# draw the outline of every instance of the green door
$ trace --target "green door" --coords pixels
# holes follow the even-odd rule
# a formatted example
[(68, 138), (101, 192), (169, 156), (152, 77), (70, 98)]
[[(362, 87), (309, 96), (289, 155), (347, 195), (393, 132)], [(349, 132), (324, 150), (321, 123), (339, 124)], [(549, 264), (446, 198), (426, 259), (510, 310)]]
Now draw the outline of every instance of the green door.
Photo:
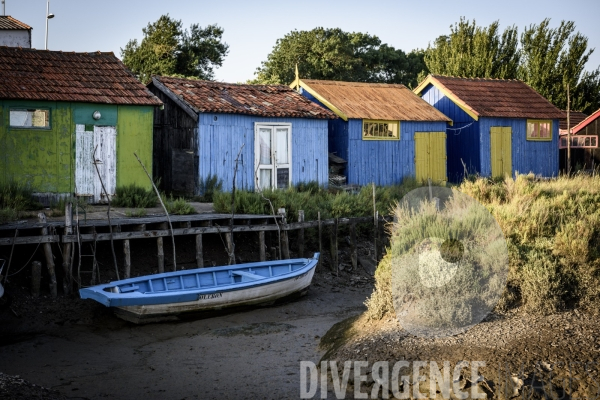
[(512, 132), (511, 127), (492, 127), (490, 131), (491, 137), (490, 136), (491, 150), (491, 167), (492, 177), (503, 177), (506, 175), (512, 175), (512, 157), (511, 153), (512, 147), (512, 142), (511, 138)]
[(415, 177), (418, 182), (426, 182), (430, 179), (433, 183), (445, 185), (447, 180), (446, 171), (446, 163), (447, 159), (446, 152), (446, 134), (443, 132), (416, 132), (414, 136), (415, 146)]

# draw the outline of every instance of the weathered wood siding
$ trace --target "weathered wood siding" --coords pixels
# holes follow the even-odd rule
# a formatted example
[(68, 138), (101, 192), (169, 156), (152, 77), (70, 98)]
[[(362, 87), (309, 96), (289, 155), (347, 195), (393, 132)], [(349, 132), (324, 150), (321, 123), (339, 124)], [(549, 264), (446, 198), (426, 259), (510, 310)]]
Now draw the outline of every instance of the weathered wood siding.
[[(154, 113), (153, 154), (153, 178), (161, 180), (161, 188), (169, 192), (178, 192), (192, 194), (197, 190), (198, 153), (197, 148), (197, 140), (198, 126), (196, 120), (184, 111), (170, 98), (152, 85), (148, 85), (149, 90), (163, 101), (165, 107), (161, 110), (157, 108)], [(174, 162), (174, 157), (183, 162)], [(195, 167), (189, 168), (190, 164)]]
[(415, 178), (415, 155), (414, 136), (415, 132), (443, 132), (446, 128), (446, 122), (422, 122), (400, 121), (400, 140), (362, 140), (362, 119), (349, 119), (348, 124), (348, 139), (349, 144), (348, 151), (347, 182), (351, 184), (364, 185), (371, 183), (384, 186), (401, 183), (407, 177)]
[(558, 143), (559, 121), (554, 119), (552, 129), (552, 141), (527, 141), (526, 132), (527, 119), (489, 118), (484, 117), (479, 119), (480, 133), (480, 148), (481, 168), (480, 172), (482, 176), (491, 176), (491, 149), (490, 132), (492, 127), (510, 127), (512, 131), (512, 135), (511, 139), (512, 145), (512, 173), (526, 174), (530, 172), (543, 177), (553, 177), (558, 176), (559, 168), (559, 152)]
[(422, 98), (453, 120), (453, 126), (449, 127), (447, 133), (448, 179), (453, 182), (460, 182), (464, 176), (463, 161), (466, 165), (469, 173), (477, 173), (483, 176), (491, 176), (491, 154), (490, 131), (491, 127), (512, 127), (512, 172), (525, 173), (531, 172), (546, 177), (558, 176), (558, 120), (553, 121), (552, 141), (526, 141), (526, 119), (518, 118), (491, 118), (483, 117), (476, 121), (434, 86), (431, 85), (422, 92)]
[[(114, 106), (98, 104), (57, 102), (42, 102), (2, 100), (0, 104), (0, 182), (7, 182), (13, 180), (30, 185), (34, 191), (44, 193), (75, 193), (76, 152), (76, 125), (86, 125), (86, 130), (94, 130), (93, 127), (116, 126), (116, 186), (120, 186), (135, 183), (144, 187), (150, 187), (150, 183), (133, 155), (134, 151), (138, 154), (148, 169), (152, 169), (152, 134), (153, 106)], [(30, 128), (15, 128), (9, 126), (9, 108), (44, 108), (50, 110), (50, 129)], [(94, 110), (99, 110), (103, 116), (98, 120), (93, 120), (92, 115)]]
[(238, 164), (238, 171), (236, 177), (236, 189), (254, 190), (255, 186), (255, 155), (254, 136), (255, 123), (291, 123), (292, 185), (302, 182), (317, 181), (323, 185), (327, 185), (328, 175), (327, 120), (295, 118), (270, 118), (232, 114), (208, 113), (200, 114), (198, 129), (199, 179), (205, 179), (212, 175), (216, 175), (223, 180), (223, 190), (228, 191), (232, 189), (235, 160), (243, 143), (244, 145)]
[(460, 182), (464, 177), (464, 163), (469, 174), (481, 173), (481, 164), (479, 122), (475, 120), (465, 112), (434, 86), (431, 85), (422, 92), (423, 99), (453, 120), (453, 126), (448, 126), (447, 135), (447, 171), (449, 182)]

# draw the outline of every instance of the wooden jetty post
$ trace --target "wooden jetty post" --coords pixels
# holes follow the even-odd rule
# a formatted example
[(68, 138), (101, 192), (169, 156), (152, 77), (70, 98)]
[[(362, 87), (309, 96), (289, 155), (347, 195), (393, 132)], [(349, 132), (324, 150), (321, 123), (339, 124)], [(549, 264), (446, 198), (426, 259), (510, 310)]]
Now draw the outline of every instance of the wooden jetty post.
[(231, 232), (226, 232), (225, 235), (227, 254), (228, 252), (229, 265), (231, 265), (235, 264), (234, 245), (233, 241), (232, 234)]
[(203, 254), (203, 236), (201, 233), (197, 234), (196, 235), (196, 258), (197, 268), (202, 268), (204, 267)]
[(331, 265), (331, 269), (336, 272), (336, 275), (339, 274), (338, 248), (338, 218), (334, 218), (333, 224), (330, 228), (330, 245)]
[(37, 261), (33, 261), (32, 264), (31, 288), (32, 297), (37, 298), (38, 298), (40, 293), (41, 279), (41, 262)]
[[(47, 267), (50, 277), (50, 290), (52, 297), (57, 298), (57, 282), (55, 270), (55, 265), (52, 252), (51, 243), (44, 243), (43, 248), (46, 260)], [(46, 215), (42, 212), (38, 214), (38, 218), (39, 222), (45, 225), (46, 224)], [(44, 236), (48, 235), (48, 229), (46, 225), (41, 230), (41, 234)]]
[(351, 257), (351, 261), (353, 270), (356, 271), (358, 264), (358, 255), (356, 241), (356, 224), (351, 222), (350, 227), (350, 235)]
[(130, 241), (126, 238), (123, 242), (124, 264), (124, 279), (126, 279), (130, 278), (131, 270), (131, 264), (130, 245)]
[[(68, 242), (63, 244), (63, 265), (62, 263), (64, 273), (63, 286), (64, 293), (67, 295), (71, 293), (72, 285), (72, 276), (71, 251), (72, 243)], [(65, 205), (65, 222), (64, 235), (70, 235), (73, 233), (72, 226), (72, 203), (68, 201)]]
[(157, 252), (158, 272), (160, 273), (164, 273), (165, 260), (164, 249), (163, 237), (158, 237), (157, 240)]
[(284, 228), (281, 232), (281, 248), (280, 252), (281, 252), (282, 259), (290, 259), (289, 244), (288, 230), (287, 229), (286, 212), (285, 208), (279, 208), (278, 213), (282, 218), (282, 227)]
[(319, 246), (320, 258), (324, 257), (323, 256), (322, 245), (322, 227), (321, 214), (319, 210), (318, 215), (318, 236)]
[(259, 238), (259, 253), (260, 261), (266, 261), (266, 249), (265, 236), (265, 232), (266, 231), (262, 230), (258, 232)]
[[(299, 230), (298, 237), (299, 255), (300, 259), (304, 257), (304, 228), (300, 228)], [(298, 214), (298, 222), (303, 224), (304, 220), (304, 211), (299, 209)]]

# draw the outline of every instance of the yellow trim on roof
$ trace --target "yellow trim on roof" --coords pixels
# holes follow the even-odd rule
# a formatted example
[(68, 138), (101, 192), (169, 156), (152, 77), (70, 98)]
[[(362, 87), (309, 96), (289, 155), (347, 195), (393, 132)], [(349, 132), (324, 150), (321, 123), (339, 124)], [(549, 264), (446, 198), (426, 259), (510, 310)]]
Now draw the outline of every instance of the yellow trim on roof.
[(431, 75), (428, 75), (426, 79), (413, 90), (414, 93), (420, 96), (422, 91), (430, 84), (434, 86), (439, 90), (447, 97), (452, 100), (455, 104), (476, 121), (478, 121), (479, 117), (470, 107), (451, 92)]
[(293, 89), (298, 88), (296, 87), (301, 87), (313, 96), (332, 111), (345, 121), (348, 121), (348, 117), (344, 113), (331, 103), (311, 88), (305, 83), (301, 79), (297, 79), (289, 86)]

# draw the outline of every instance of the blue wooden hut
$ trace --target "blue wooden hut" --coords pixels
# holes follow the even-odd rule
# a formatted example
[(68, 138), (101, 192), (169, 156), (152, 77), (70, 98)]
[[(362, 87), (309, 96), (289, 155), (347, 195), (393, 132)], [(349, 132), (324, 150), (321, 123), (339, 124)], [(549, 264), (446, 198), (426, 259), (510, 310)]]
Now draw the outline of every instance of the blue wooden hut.
[(311, 102), (286, 86), (234, 84), (156, 76), (147, 87), (158, 97), (164, 100), (164, 109), (156, 113), (154, 136), (154, 176), (161, 179), (164, 189), (173, 192), (187, 194), (202, 194), (202, 183), (214, 175), (223, 181), (223, 190), (232, 190), (235, 165), (237, 160), (236, 188), (248, 190), (271, 188), (284, 188), (303, 182), (315, 181), (322, 185), (328, 185), (328, 160), (327, 135), (328, 119), (337, 118), (335, 114)]
[(458, 182), (463, 179), (465, 170), (470, 174), (497, 177), (519, 173), (532, 173), (545, 177), (557, 176), (559, 172), (559, 154), (558, 150), (559, 122), (564, 113), (522, 81), (472, 78), (462, 78), (430, 75), (413, 91), (426, 101), (452, 119), (454, 124), (448, 131), (447, 147), (448, 151), (448, 176), (451, 181)]
[(365, 185), (373, 182), (378, 185), (390, 185), (400, 183), (405, 178), (410, 177), (426, 181), (430, 179), (435, 182), (443, 183), (447, 180), (445, 134), (447, 123), (452, 122), (449, 118), (421, 99), (403, 85), (395, 84), (361, 83), (302, 79), (297, 78), (290, 86), (312, 101), (334, 112), (341, 118), (329, 121), (329, 152), (347, 161), (345, 174), (348, 184)]

